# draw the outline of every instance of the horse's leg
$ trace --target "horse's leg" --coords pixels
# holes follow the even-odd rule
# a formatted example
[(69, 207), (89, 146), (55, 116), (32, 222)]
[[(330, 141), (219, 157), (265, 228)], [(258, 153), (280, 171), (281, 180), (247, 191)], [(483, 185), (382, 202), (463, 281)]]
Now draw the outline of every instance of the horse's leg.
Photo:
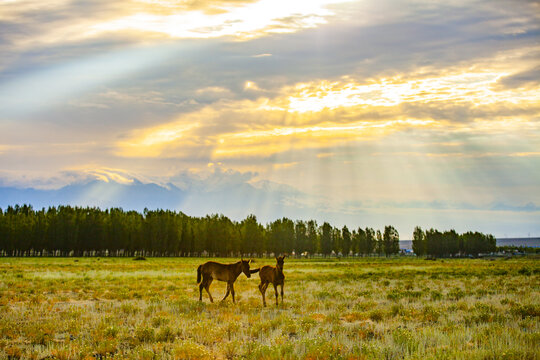
[(276, 304), (277, 306), (278, 304), (278, 294), (277, 285), (275, 284), (273, 284), (275, 290)]
[(267, 284), (264, 284), (261, 280), (261, 284), (259, 284), (259, 289), (262, 295), (263, 301), (263, 306), (266, 306), (265, 295), (266, 288), (265, 285), (267, 286)]
[(282, 303), (283, 303), (284, 289), (283, 291), (284, 283), (281, 283), (281, 295)]
[(202, 301), (202, 290), (207, 288), (209, 279), (209, 275), (207, 275), (203, 273), (201, 282), (199, 286), (200, 294), (200, 299), (198, 300)]
[(223, 301), (227, 298), (230, 292), (230, 283), (227, 283), (227, 289), (226, 294), (222, 300)]
[(211, 302), (213, 303), (213, 298), (209, 290), (209, 288), (213, 280), (213, 278), (209, 277), (208, 278), (208, 279), (205, 285), (205, 288), (209, 296)]
[(234, 282), (231, 282), (230, 285), (231, 292), (233, 301), (234, 304), (235, 302), (235, 297)]

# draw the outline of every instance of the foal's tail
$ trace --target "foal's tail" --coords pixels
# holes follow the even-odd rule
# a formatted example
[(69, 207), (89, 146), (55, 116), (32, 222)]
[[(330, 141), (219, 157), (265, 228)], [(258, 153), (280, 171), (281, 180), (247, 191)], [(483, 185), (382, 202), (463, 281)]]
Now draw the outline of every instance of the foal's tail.
[(260, 268), (255, 268), (257, 269), (250, 269), (250, 272), (251, 274), (256, 273), (260, 271)]
[(198, 269), (197, 267), (197, 283), (200, 283), (201, 281), (202, 265), (199, 265)]

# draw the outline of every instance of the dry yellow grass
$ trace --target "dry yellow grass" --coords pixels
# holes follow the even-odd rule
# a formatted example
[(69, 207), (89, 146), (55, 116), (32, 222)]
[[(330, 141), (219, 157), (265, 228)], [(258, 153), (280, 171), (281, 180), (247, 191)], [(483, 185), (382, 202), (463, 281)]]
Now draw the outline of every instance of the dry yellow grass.
[[(231, 359), (235, 358), (272, 359), (423, 359), (428, 358), (499, 359), (538, 359), (540, 300), (539, 263), (537, 259), (487, 260), (449, 260), (427, 261), (418, 259), (296, 260), (285, 261), (285, 303), (263, 308), (256, 274), (249, 280), (242, 274), (235, 286), (238, 304), (233, 305), (229, 298), (223, 303), (210, 304), (207, 295), (199, 303), (195, 267), (207, 259), (149, 259), (145, 261), (105, 258), (1, 258), (0, 263), (0, 359), (101, 359), (106, 358), (151, 359)], [(225, 295), (225, 283), (213, 282), (211, 290), (217, 300)], [(272, 259), (257, 259), (255, 266), (274, 263)], [(267, 293), (269, 301), (274, 295), (271, 287)]]

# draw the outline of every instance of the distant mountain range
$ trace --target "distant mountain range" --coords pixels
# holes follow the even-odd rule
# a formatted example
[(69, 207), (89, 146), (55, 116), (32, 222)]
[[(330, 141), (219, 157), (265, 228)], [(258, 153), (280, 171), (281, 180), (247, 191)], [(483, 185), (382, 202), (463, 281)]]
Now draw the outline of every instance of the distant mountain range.
[(104, 181), (95, 180), (87, 182), (71, 184), (55, 190), (45, 190), (29, 188), (0, 187), (0, 207), (17, 204), (31, 204), (36, 208), (47, 207), (53, 205), (92, 206), (96, 206), (101, 208), (122, 207), (126, 209), (142, 211), (146, 207), (150, 209), (162, 208), (177, 209), (186, 197), (185, 192), (171, 184), (167, 187), (163, 187), (156, 184), (144, 184), (135, 179), (131, 184), (122, 184), (112, 181)]
[[(447, 215), (453, 210), (460, 213), (462, 209), (478, 209), (472, 206), (455, 206), (451, 204), (413, 203), (397, 203), (377, 204), (348, 201), (343, 203), (327, 201), (331, 200), (331, 194), (310, 195), (290, 186), (268, 181), (255, 181), (255, 174), (216, 170), (208, 175), (181, 173), (164, 181), (139, 179), (125, 174), (103, 174), (84, 176), (77, 174), (69, 177), (77, 179), (62, 187), (50, 189), (14, 186), (5, 181), (0, 183), (0, 208), (18, 204), (29, 204), (38, 209), (61, 205), (98, 207), (102, 209), (116, 207), (143, 212), (146, 207), (150, 210), (161, 209), (181, 211), (190, 216), (204, 216), (212, 214), (222, 214), (233, 220), (240, 221), (253, 213), (262, 224), (284, 217), (296, 220), (315, 220), (320, 224), (326, 221), (339, 228), (346, 224), (352, 229), (357, 226), (381, 228), (390, 221), (399, 229), (402, 238), (410, 237), (412, 233), (412, 226), (418, 224), (418, 218), (415, 214), (415, 209), (445, 209)], [(499, 203), (487, 209), (487, 211), (509, 211), (531, 217), (539, 208), (533, 204), (522, 206), (510, 206)], [(455, 228), (455, 221), (462, 221), (447, 216), (444, 222), (435, 222), (428, 225), (446, 229)], [(462, 232), (478, 229), (476, 221), (472, 219), (470, 224), (462, 225), (463, 229), (456, 229)], [(499, 233), (520, 233), (516, 230), (504, 228)], [(409, 212), (400, 211), (405, 207), (413, 210)], [(479, 229), (489, 233), (490, 223), (487, 230)], [(523, 232), (535, 232), (534, 229)]]
[(240, 220), (251, 214), (255, 214), (262, 221), (269, 221), (285, 216), (296, 219), (311, 215), (297, 203), (304, 195), (291, 187), (265, 182), (260, 182), (254, 185), (244, 182), (227, 182), (216, 185), (208, 184), (187, 185), (186, 189), (182, 189), (171, 183), (160, 185), (153, 183), (144, 183), (134, 178), (130, 183), (119, 183), (112, 180), (89, 180), (71, 184), (57, 189), (44, 189), (5, 187), (0, 187), (0, 207), (5, 208), (10, 205), (21, 204), (30, 204), (36, 209), (52, 206), (62, 205), (99, 207), (103, 209), (114, 207), (120, 207), (126, 210), (135, 210), (141, 212), (146, 208), (151, 210), (158, 209), (167, 209), (180, 211), (193, 216), (204, 216), (208, 214), (219, 213), (223, 214), (234, 220)]

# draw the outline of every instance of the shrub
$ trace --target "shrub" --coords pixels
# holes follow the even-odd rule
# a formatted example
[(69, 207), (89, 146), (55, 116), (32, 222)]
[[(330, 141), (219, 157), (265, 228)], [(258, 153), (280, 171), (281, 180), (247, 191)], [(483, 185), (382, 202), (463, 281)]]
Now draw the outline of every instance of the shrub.
[(431, 294), (431, 300), (435, 301), (442, 300), (443, 296), (443, 295), (440, 291), (432, 290), (430, 296)]
[(462, 299), (465, 295), (464, 291), (462, 289), (458, 288), (454, 288), (449, 292), (447, 294), (447, 298), (451, 300), (458, 300)]
[(205, 347), (196, 343), (191, 340), (186, 340), (176, 345), (173, 350), (174, 359), (209, 359), (213, 357), (211, 355)]
[(406, 316), (408, 313), (407, 309), (400, 303), (396, 304), (393, 304), (390, 311), (390, 314), (395, 317), (395, 316), (399, 315), (400, 316)]
[[(502, 323), (506, 320), (503, 314), (502, 314), (496, 309), (492, 305), (483, 303), (476, 303), (472, 309), (473, 314), (469, 315), (464, 318), (464, 322), (468, 325), (475, 324), (488, 323), (497, 322)], [(498, 328), (494, 325), (490, 329), (496, 329)]]
[(407, 349), (407, 351), (411, 353), (416, 351), (418, 347), (418, 342), (415, 336), (410, 330), (403, 328), (398, 328), (392, 332), (392, 336), (394, 343)]
[(108, 327), (107, 327), (104, 332), (105, 336), (109, 338), (116, 338), (119, 332), (119, 328), (116, 327), (112, 325)]
[(133, 315), (137, 313), (139, 310), (139, 308), (132, 304), (128, 303), (123, 303), (120, 307), (121, 311), (125, 314), (129, 315)]
[(305, 332), (309, 332), (309, 330), (316, 326), (317, 322), (315, 319), (305, 316), (307, 317), (303, 317), (300, 321), (300, 328)]
[(523, 267), (518, 270), (518, 272), (519, 274), (529, 276), (532, 274), (532, 270), (526, 267)]
[(332, 295), (329, 291), (323, 290), (315, 294), (315, 297), (320, 300), (324, 300), (332, 297)]
[(151, 342), (153, 341), (155, 336), (154, 333), (154, 329), (149, 327), (140, 327), (135, 330), (135, 338), (140, 342)]
[(100, 344), (95, 348), (95, 358), (101, 358), (109, 356), (107, 355), (112, 355), (116, 353), (117, 349), (116, 343), (115, 343), (111, 341), (106, 341), (98, 343)]
[(522, 318), (524, 318), (531, 317), (531, 318), (540, 316), (540, 305), (536, 304), (527, 304), (525, 305), (517, 304), (512, 306), (511, 313)]
[(369, 300), (371, 301), (361, 301), (355, 304), (354, 307), (355, 310), (364, 311), (374, 308), (377, 304), (373, 301)]
[(385, 314), (383, 310), (381, 309), (373, 309), (368, 313), (368, 317), (372, 320), (377, 322), (383, 320)]
[(41, 326), (38, 324), (34, 324), (36, 325), (30, 327), (26, 333), (26, 335), (30, 340), (31, 343), (37, 345), (47, 345), (54, 337), (55, 331), (51, 327), (47, 326)]
[(159, 316), (158, 317), (154, 317), (152, 320), (152, 326), (155, 328), (161, 327), (160, 326), (168, 323), (169, 321), (170, 320), (163, 317)]
[(19, 347), (15, 346), (9, 346), (4, 350), (6, 354), (8, 359), (20, 359), (22, 356), (22, 351)]
[(156, 341), (163, 342), (173, 342), (175, 339), (175, 333), (169, 326), (165, 326), (165, 327), (160, 328), (156, 336)]
[(422, 310), (422, 320), (425, 322), (437, 322), (440, 316), (440, 311), (436, 309), (432, 306), (430, 305), (426, 305)]
[(241, 347), (239, 342), (235, 341), (228, 341), (230, 342), (226, 342), (223, 346), (223, 351), (226, 359), (233, 359), (238, 357), (238, 353)]

